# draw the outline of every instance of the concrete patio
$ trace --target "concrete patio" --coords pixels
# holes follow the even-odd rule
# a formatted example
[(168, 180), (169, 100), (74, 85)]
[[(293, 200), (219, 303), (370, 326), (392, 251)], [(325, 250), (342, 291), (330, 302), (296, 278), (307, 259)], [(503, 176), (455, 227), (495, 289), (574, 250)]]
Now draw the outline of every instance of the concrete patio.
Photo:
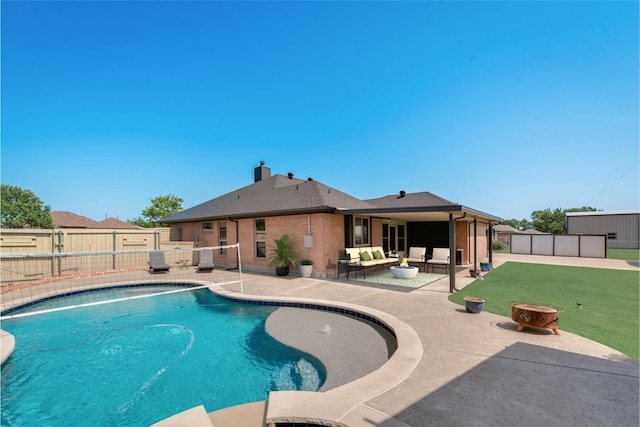
[[(259, 420), (276, 418), (288, 411), (313, 414), (319, 419), (330, 420), (336, 425), (362, 426), (493, 426), (528, 425), (585, 426), (637, 426), (639, 422), (639, 362), (608, 347), (567, 332), (557, 336), (546, 330), (527, 329), (523, 332), (516, 332), (517, 325), (511, 319), (489, 313), (467, 314), (463, 307), (448, 302), (448, 278), (416, 290), (391, 290), (354, 282), (244, 275), (245, 294), (320, 299), (345, 302), (389, 313), (415, 330), (422, 346), (422, 356), (408, 377), (395, 386), (361, 402), (340, 406), (349, 395), (348, 385), (341, 387), (341, 398), (335, 399), (330, 393), (315, 393), (312, 398), (297, 401), (292, 392), (263, 403), (211, 413), (209, 418), (216, 427), (245, 425), (252, 406), (257, 413), (256, 426), (264, 425)], [(542, 257), (526, 257), (495, 254), (493, 265), (497, 267), (509, 260), (544, 263), (638, 270), (636, 266), (625, 261)], [(474, 280), (463, 271), (456, 278), (459, 289)], [(239, 424), (239, 412), (245, 417)]]
[[(261, 427), (269, 420), (355, 427), (385, 426), (389, 427), (550, 425), (563, 426), (639, 426), (639, 363), (616, 350), (567, 332), (557, 336), (546, 330), (528, 329), (520, 333), (511, 319), (489, 313), (469, 314), (463, 308), (448, 301), (449, 281), (445, 278), (418, 289), (380, 286), (354, 281), (272, 276), (244, 273), (244, 294), (239, 294), (239, 284), (226, 285), (221, 291), (229, 296), (286, 301), (323, 301), (372, 313), (395, 329), (400, 346), (389, 362), (361, 378), (322, 392), (273, 392), (268, 402), (258, 402), (208, 413), (201, 406), (161, 422), (161, 426)], [(525, 256), (494, 254), (493, 265), (497, 268), (506, 261), (548, 263), (640, 271), (634, 263), (615, 260)], [(328, 366), (335, 365), (367, 371), (366, 362), (335, 360), (342, 352), (325, 352), (318, 356)], [(295, 346), (311, 351), (318, 336), (302, 333)], [(473, 280), (466, 269), (456, 275), (457, 288), (462, 288)], [(2, 335), (3, 354), (13, 344), (8, 336)], [(354, 337), (349, 348), (359, 350), (358, 338)]]

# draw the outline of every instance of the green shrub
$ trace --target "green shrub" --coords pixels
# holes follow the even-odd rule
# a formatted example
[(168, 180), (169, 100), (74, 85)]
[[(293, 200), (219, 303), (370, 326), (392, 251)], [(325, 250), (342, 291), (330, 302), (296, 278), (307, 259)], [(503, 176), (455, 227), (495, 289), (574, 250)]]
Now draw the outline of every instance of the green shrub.
[(496, 240), (495, 239), (492, 243), (492, 249), (495, 250), (502, 250), (506, 248), (506, 245), (500, 241)]

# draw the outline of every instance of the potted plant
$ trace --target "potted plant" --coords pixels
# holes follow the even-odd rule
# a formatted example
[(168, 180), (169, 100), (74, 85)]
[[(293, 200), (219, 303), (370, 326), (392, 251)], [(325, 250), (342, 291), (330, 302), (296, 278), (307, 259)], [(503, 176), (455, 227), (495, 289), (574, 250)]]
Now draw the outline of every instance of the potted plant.
[(469, 296), (464, 297), (465, 308), (468, 313), (472, 313), (477, 314), (482, 312), (485, 300), (481, 298)]
[(300, 262), (300, 270), (302, 277), (311, 277), (313, 268), (313, 261), (309, 259), (302, 259)]
[(287, 276), (289, 273), (289, 265), (296, 267), (296, 260), (294, 254), (293, 243), (286, 233), (279, 238), (274, 240), (275, 244), (268, 257), (269, 265), (276, 268), (276, 274), (279, 276)]

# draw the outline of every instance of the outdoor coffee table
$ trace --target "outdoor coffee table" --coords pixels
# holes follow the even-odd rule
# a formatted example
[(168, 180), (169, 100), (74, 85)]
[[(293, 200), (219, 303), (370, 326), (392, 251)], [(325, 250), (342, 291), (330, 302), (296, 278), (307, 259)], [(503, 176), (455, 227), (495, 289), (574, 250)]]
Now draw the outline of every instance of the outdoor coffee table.
[(404, 267), (394, 266), (390, 268), (393, 277), (400, 279), (409, 279), (414, 278), (417, 274), (419, 269), (416, 267)]

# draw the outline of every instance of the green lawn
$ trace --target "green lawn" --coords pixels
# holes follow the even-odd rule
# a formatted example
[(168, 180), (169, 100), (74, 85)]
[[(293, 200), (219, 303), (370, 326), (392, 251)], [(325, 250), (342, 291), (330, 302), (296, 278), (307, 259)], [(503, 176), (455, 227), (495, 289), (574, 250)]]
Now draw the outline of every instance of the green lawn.
[(607, 258), (631, 261), (640, 261), (640, 249), (625, 249), (607, 248)]
[[(610, 248), (606, 250), (606, 254), (607, 258), (631, 261), (640, 261), (640, 249), (622, 249)], [(499, 250), (493, 249), (493, 253), (510, 253), (510, 248), (506, 246), (504, 248)]]
[[(557, 308), (560, 312), (559, 331), (568, 331), (601, 343), (618, 350), (635, 359), (640, 360), (640, 340), (639, 331), (640, 303), (639, 298), (640, 274), (634, 271), (588, 268), (509, 262), (496, 269), (483, 275), (484, 280), (477, 280), (463, 288), (460, 292), (451, 295), (449, 299), (453, 302), (464, 305), (463, 296), (473, 296), (485, 299), (484, 310), (511, 318), (511, 303), (527, 303), (551, 306)], [(582, 305), (581, 309), (577, 308), (577, 303)]]

